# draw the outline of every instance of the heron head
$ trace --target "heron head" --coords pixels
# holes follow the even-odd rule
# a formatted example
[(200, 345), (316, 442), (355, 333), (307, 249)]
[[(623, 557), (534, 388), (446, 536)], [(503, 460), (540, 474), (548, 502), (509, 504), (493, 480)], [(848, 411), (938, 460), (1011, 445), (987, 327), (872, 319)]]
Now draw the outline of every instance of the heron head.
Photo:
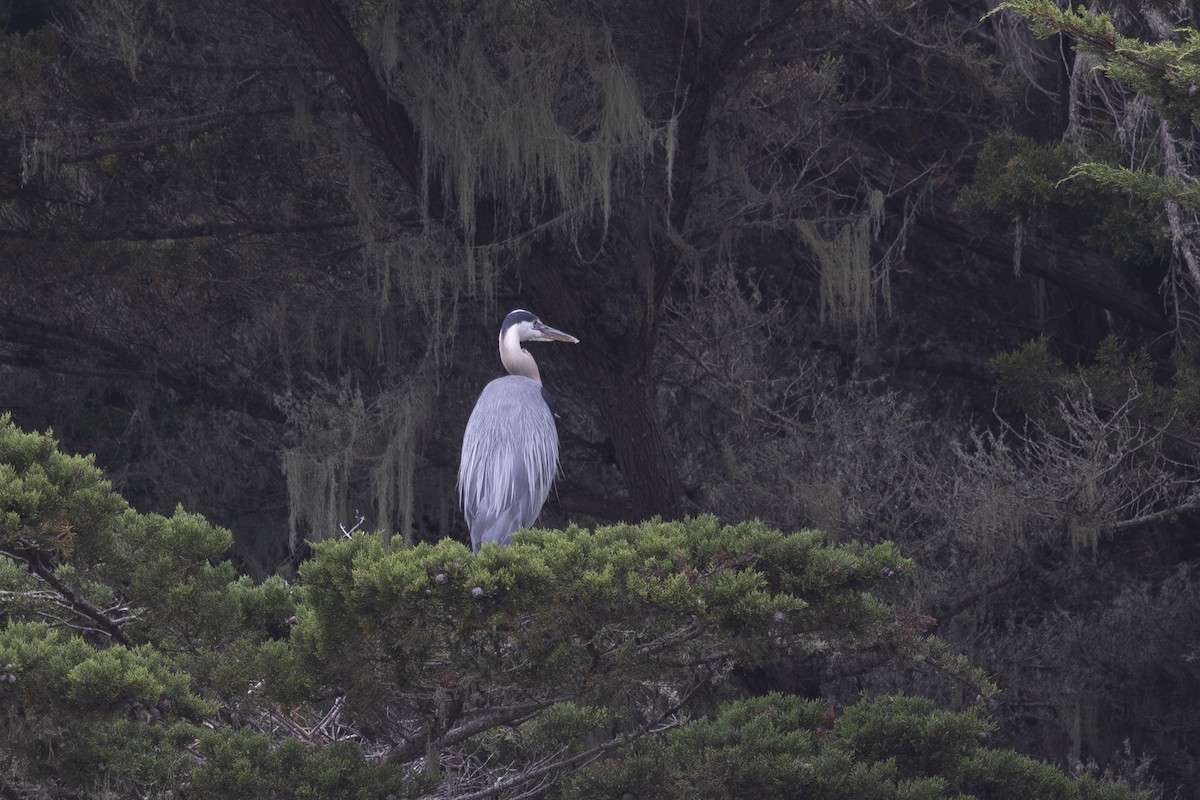
[(515, 309), (507, 315), (500, 329), (500, 336), (501, 342), (510, 331), (515, 330), (518, 341), (555, 341), (571, 343), (579, 343), (576, 337), (545, 324), (535, 315), (528, 311), (521, 309)]

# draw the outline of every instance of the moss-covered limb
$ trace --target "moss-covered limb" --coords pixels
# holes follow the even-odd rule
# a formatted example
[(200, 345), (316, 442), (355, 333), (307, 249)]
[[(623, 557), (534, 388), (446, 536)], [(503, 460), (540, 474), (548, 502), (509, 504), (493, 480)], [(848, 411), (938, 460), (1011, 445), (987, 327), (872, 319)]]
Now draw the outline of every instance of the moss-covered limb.
[(1172, 37), (1154, 41), (1145, 41), (1122, 34), (1109, 14), (1092, 12), (1080, 6), (1065, 9), (1045, 0), (1017, 0), (1001, 3), (991, 14), (1008, 9), (1028, 19), (1034, 35), (1043, 37), (1060, 34), (1070, 36), (1078, 50), (1099, 57), (1101, 69), (1109, 78), (1144, 96), (1166, 121), (1162, 131), (1163, 169), (1132, 169), (1122, 164), (1088, 159), (1072, 166), (1069, 177), (1084, 178), (1103, 189), (1128, 191), (1138, 198), (1161, 205), (1178, 203), (1193, 209), (1200, 208), (1200, 192), (1170, 163), (1179, 159), (1169, 151), (1174, 147), (1167, 126), (1185, 129), (1200, 116), (1200, 32), (1194, 28), (1177, 29)]
[[(1073, 66), (1080, 77), (1093, 61), (1117, 85), (1098, 91), (1113, 92), (1121, 98), (1106, 103), (1113, 128), (1073, 156), (1065, 144), (1047, 146), (1028, 143), (1025, 152), (1054, 151), (1062, 157), (1061, 178), (1054, 186), (1054, 203), (1040, 206), (1054, 213), (1042, 216), (1043, 224), (1060, 225), (1066, 223), (1122, 261), (1136, 283), (1155, 285), (1175, 308), (1177, 325), (1188, 325), (1190, 300), (1200, 282), (1200, 260), (1188, 215), (1200, 210), (1200, 196), (1183, 138), (1200, 115), (1200, 30), (1184, 28), (1150, 42), (1123, 35), (1110, 15), (1077, 8), (1063, 9), (1045, 0), (1017, 0), (1000, 4), (994, 12), (1007, 8), (1028, 19), (1036, 36), (1059, 34), (1070, 36), (1083, 56)], [(1025, 221), (1034, 218), (1039, 209), (1016, 198), (1017, 211), (1010, 215), (1020, 232)], [(1012, 158), (1002, 171), (1020, 180), (1031, 176), (1026, 159)], [(1004, 183), (992, 181), (982, 173), (977, 175), (976, 200), (1000, 188)], [(1078, 146), (1087, 137), (1074, 121), (1067, 134)], [(1155, 132), (1131, 139), (1122, 132), (1133, 128)], [(1144, 12), (1153, 29), (1158, 12), (1152, 9)], [(1148, 106), (1157, 112), (1157, 117), (1143, 110)]]

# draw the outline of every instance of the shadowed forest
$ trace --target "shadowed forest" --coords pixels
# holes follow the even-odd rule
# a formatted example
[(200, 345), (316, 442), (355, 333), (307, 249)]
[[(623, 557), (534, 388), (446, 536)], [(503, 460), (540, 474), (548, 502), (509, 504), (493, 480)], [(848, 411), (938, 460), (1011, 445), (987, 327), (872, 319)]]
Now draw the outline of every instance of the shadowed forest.
[[(1128, 0), (1068, 9), (1050, 0), (605, 0), (0, 0), (0, 719), (0, 798), (153, 797), (972, 797), (1188, 798), (1200, 792), (1200, 349), (1200, 6)], [(482, 386), (501, 373), (496, 330), (510, 308), (527, 308), (581, 344), (531, 346), (558, 417), (562, 470), (536, 530), (473, 558), (455, 489), (462, 431)]]

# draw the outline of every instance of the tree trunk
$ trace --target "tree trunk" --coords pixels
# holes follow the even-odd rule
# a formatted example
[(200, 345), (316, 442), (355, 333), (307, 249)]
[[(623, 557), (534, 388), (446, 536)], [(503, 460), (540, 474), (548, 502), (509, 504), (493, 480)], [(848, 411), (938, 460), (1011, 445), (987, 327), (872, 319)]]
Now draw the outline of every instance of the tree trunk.
[(629, 490), (631, 510), (636, 522), (659, 514), (668, 519), (682, 516), (684, 492), (677, 473), (675, 457), (671, 451), (655, 402), (653, 383), (643, 369), (626, 374), (610, 372), (596, 376), (599, 390), (595, 398), (612, 440), (615, 456)]
[[(625, 480), (629, 498), (626, 508), (636, 522), (657, 515), (670, 519), (683, 515), (684, 491), (656, 402), (651, 365), (658, 304), (650, 305), (650, 291), (635, 291), (615, 285), (635, 273), (639, 283), (655, 281), (656, 270), (651, 267), (652, 256), (639, 246), (633, 270), (626, 267), (597, 271), (572, 261), (570, 249), (543, 242), (534, 247), (522, 269), (523, 294), (546, 320), (556, 320), (581, 338), (580, 347), (570, 349), (570, 357), (577, 379), (590, 389), (610, 439), (616, 464)], [(621, 302), (632, 297), (642, 297), (639, 303)], [(615, 501), (612, 507), (614, 515), (622, 511)]]
[(294, 3), (277, 0), (258, 0), (258, 5), (271, 13), (290, 19), (298, 33), (351, 99), (352, 106), (384, 155), (406, 183), (417, 193), (421, 191), (419, 138), (412, 120), (401, 105), (389, 97), (386, 89), (379, 81), (370, 63), (370, 59), (341, 10), (330, 0), (298, 0)]

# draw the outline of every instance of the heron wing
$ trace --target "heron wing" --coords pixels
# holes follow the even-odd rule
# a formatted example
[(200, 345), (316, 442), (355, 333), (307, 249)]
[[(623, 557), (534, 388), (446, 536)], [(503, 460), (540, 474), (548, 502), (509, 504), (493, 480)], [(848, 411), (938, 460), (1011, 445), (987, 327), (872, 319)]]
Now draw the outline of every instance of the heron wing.
[(481, 394), (469, 419), (464, 437), (458, 480), (458, 489), (475, 551), (484, 540), (510, 544), (512, 531), (533, 526), (545, 502), (558, 467), (558, 438), (553, 416), (539, 384), (522, 376), (506, 376), (490, 382)]

